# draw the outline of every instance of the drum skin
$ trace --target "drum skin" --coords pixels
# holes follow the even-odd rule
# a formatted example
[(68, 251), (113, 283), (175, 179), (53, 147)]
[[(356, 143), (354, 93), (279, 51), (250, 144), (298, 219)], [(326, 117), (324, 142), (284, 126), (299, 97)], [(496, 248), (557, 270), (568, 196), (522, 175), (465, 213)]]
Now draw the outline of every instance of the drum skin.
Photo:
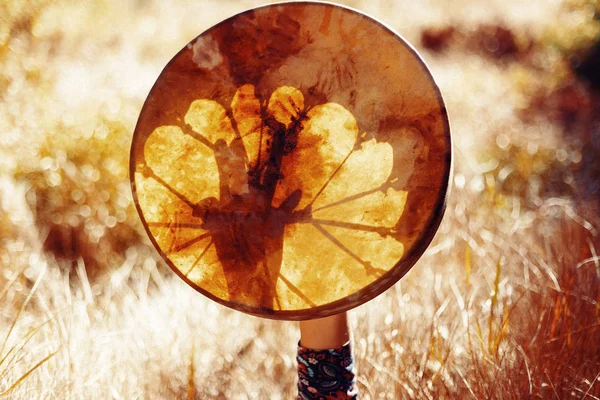
[(430, 243), (442, 219), (448, 194), (452, 155), (450, 131), (446, 111), (440, 92), (422, 59), (404, 39), (383, 24), (359, 12), (330, 3), (294, 2), (261, 7), (236, 15), (207, 30), (184, 47), (166, 66), (148, 95), (134, 132), (130, 160), (130, 176), (135, 204), (150, 239), (167, 264), (189, 285), (220, 304), (253, 315), (275, 319), (296, 320), (318, 318), (345, 311), (368, 301), (388, 289), (409, 271)]

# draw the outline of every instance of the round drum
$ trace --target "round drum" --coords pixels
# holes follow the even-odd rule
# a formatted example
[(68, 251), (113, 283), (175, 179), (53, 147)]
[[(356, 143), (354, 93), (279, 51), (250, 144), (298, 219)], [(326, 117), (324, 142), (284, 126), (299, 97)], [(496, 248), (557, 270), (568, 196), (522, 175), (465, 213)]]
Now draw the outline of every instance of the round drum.
[(362, 13), (329, 3), (295, 2), (262, 7), (238, 14), (207, 30), (188, 44), (168, 63), (150, 92), (142, 110), (134, 133), (130, 162), (130, 177), (136, 206), (148, 236), (167, 264), (194, 289), (225, 306), (261, 317), (294, 320), (323, 317), (355, 307), (382, 293), (408, 272), (432, 240), (444, 212), (451, 166), (451, 143), (447, 114), (438, 88), (417, 52), (391, 29)]

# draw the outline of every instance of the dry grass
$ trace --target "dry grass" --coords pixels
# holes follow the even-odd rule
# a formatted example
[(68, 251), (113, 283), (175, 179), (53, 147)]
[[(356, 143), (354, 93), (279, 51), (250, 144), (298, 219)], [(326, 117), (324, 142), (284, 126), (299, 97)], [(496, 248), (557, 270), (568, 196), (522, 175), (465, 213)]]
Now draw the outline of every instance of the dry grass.
[[(3, 2), (0, 7), (0, 201), (0, 398), (233, 398), (292, 398), (295, 392), (296, 324), (256, 319), (215, 305), (184, 285), (161, 263), (143, 233), (131, 203), (126, 170), (129, 143), (137, 115), (148, 90), (169, 58), (195, 35), (229, 15), (260, 3), (253, 1), (157, 2), (93, 2), (33, 0)], [(547, 1), (476, 1), (460, 0), (459, 5), (431, 0), (424, 2), (346, 2), (386, 21), (418, 46), (423, 28), (455, 26), (462, 42), (450, 42), (439, 52), (423, 52), (446, 98), (455, 140), (455, 181), (447, 215), (432, 246), (410, 273), (390, 291), (352, 312), (362, 398), (500, 398), (600, 398), (600, 244), (598, 210), (599, 115), (600, 97), (573, 73), (566, 57), (581, 54), (598, 39), (598, 27), (591, 17), (599, 2)], [(486, 51), (486, 42), (470, 40), (474, 32), (489, 32), (490, 26), (501, 26), (514, 34), (517, 45), (507, 59)]]

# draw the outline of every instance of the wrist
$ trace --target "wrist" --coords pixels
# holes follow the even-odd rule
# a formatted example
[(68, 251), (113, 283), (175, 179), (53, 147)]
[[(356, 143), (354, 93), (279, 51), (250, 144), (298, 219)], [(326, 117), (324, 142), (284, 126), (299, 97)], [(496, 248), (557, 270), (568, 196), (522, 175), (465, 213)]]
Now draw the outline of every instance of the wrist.
[(318, 350), (340, 348), (349, 342), (351, 338), (347, 315), (347, 312), (331, 316), (312, 320), (300, 321), (300, 330), (301, 334), (300, 345), (303, 347)]

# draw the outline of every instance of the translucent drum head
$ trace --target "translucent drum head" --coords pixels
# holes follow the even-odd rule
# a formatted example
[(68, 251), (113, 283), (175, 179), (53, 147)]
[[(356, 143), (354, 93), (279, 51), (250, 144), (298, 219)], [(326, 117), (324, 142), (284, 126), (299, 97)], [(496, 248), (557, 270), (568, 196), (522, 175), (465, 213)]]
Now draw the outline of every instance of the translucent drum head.
[(176, 54), (159, 76), (144, 105), (136, 127), (131, 150), (130, 175), (136, 207), (150, 239), (167, 264), (195, 290), (228, 307), (262, 317), (293, 320), (323, 317), (355, 307), (385, 291), (409, 271), (433, 238), (445, 208), (451, 164), (451, 139), (445, 107), (438, 88), (422, 59), (404, 39), (379, 22), (359, 12), (331, 4), (300, 2), (265, 6), (231, 17), (201, 34)]

